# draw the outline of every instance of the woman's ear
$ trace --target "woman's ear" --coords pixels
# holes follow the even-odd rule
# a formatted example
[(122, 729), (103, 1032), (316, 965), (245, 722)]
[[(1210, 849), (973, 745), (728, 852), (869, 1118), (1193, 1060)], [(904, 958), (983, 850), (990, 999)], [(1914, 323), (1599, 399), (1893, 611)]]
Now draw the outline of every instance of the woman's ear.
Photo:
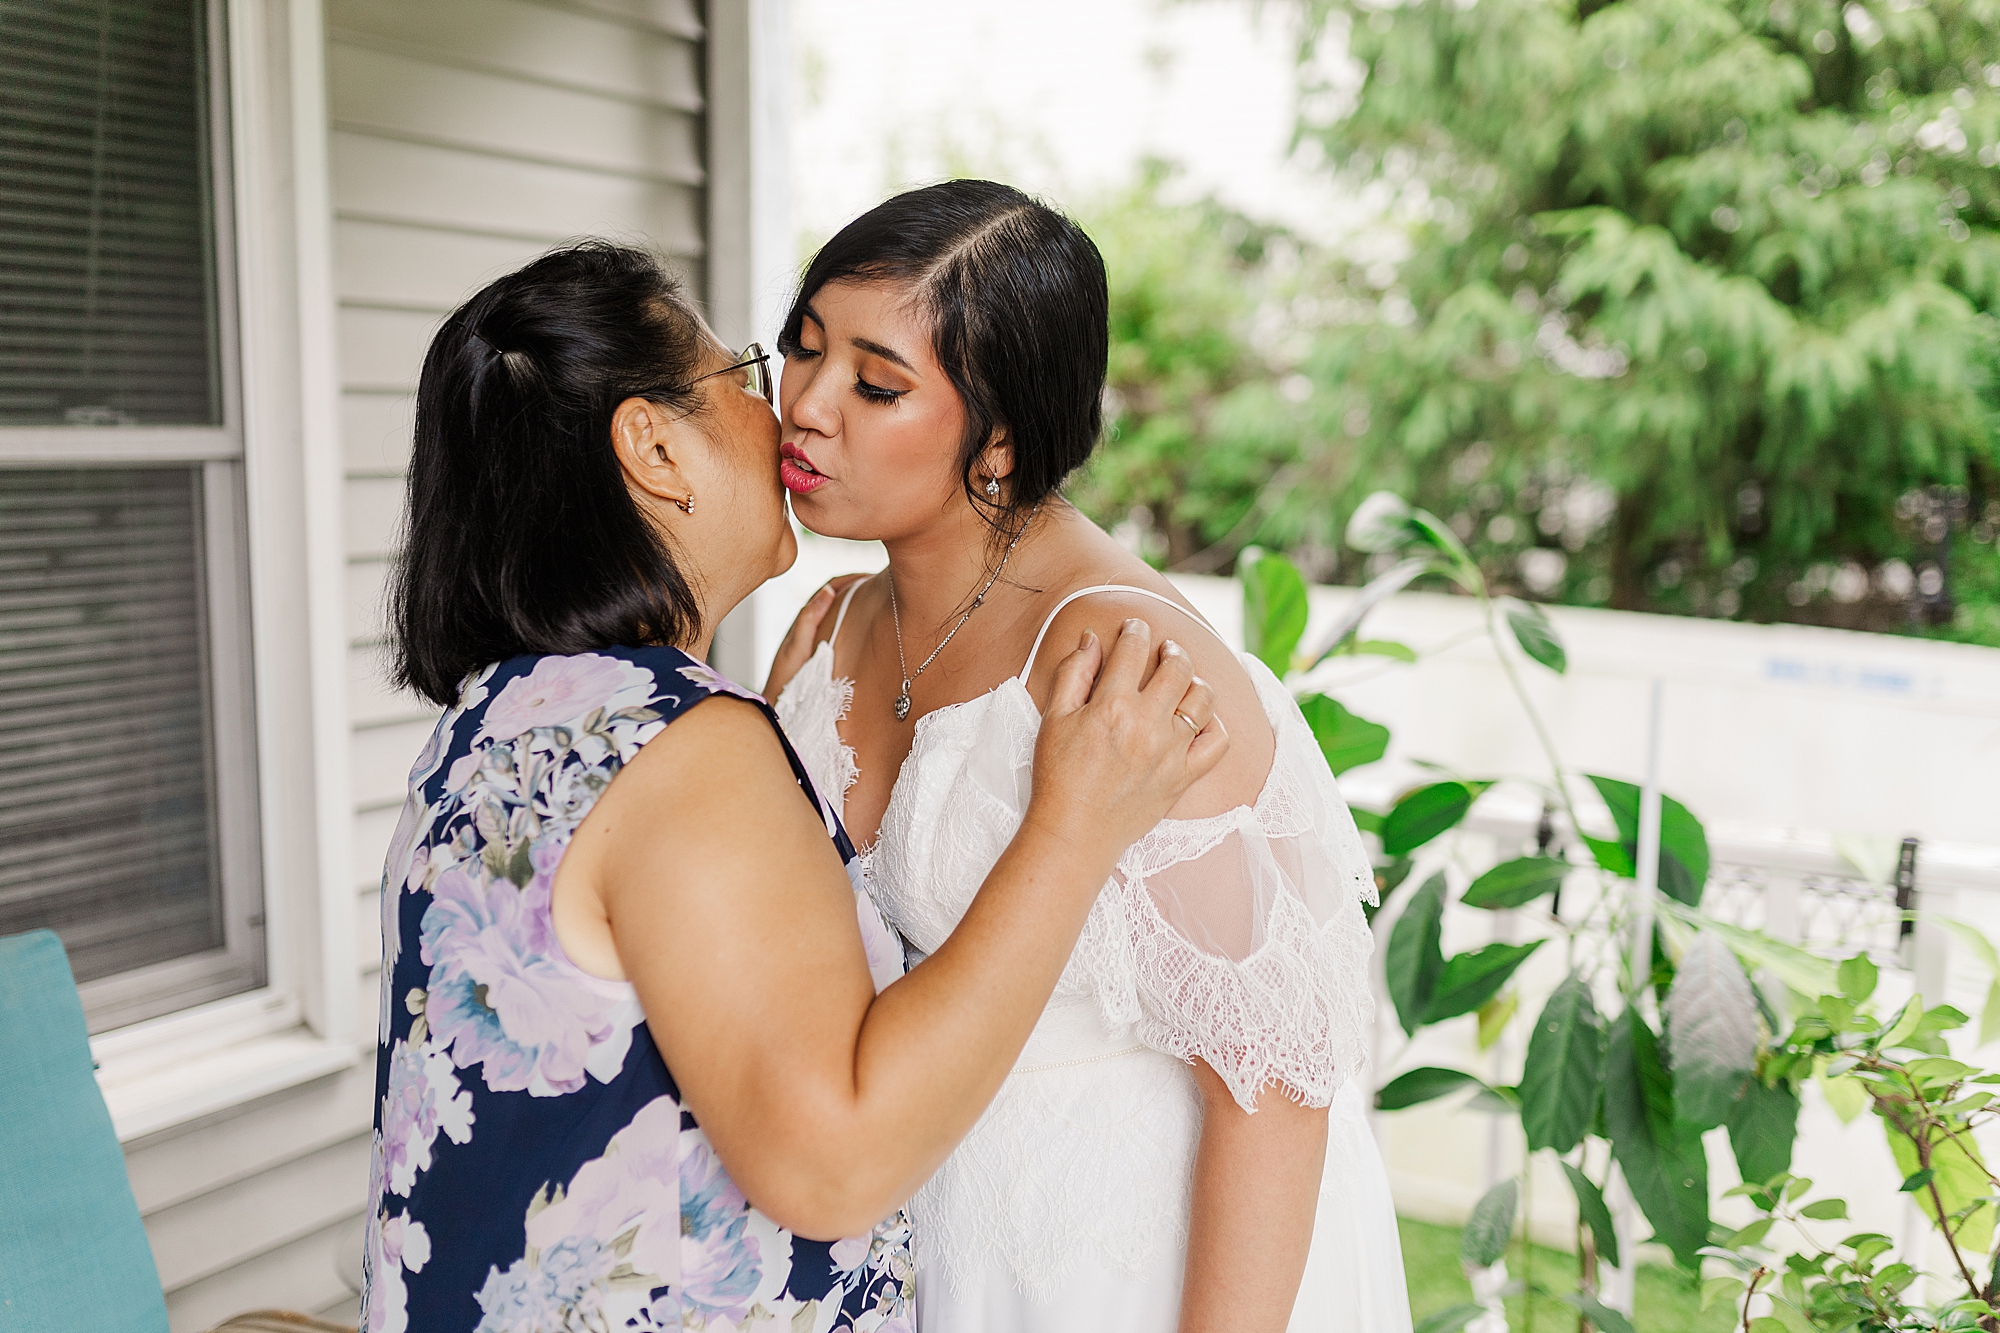
[(1015, 467), (1015, 453), (1006, 427), (995, 427), (987, 445), (981, 452), (977, 469), (985, 475), (997, 479), (1003, 479), (1010, 476)]
[(624, 400), (615, 408), (611, 423), (612, 445), (627, 484), (641, 493), (675, 505), (683, 505), (691, 493), (691, 483), (684, 468), (693, 442), (688, 436), (686, 419), (672, 419), (664, 407), (647, 399), (635, 397)]

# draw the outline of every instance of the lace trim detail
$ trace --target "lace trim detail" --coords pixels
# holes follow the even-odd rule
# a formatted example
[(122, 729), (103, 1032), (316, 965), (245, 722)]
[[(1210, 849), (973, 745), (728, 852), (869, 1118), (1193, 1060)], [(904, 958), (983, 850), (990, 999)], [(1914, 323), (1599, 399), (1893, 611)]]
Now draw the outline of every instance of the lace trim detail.
[(1373, 942), (1358, 902), (1349, 902), (1324, 924), (1315, 921), (1303, 901), (1290, 892), (1278, 896), (1268, 917), (1264, 945), (1239, 962), (1217, 957), (1192, 946), (1163, 919), (1148, 894), (1131, 885), (1126, 892), (1135, 896), (1134, 974), (1143, 1012), (1138, 1036), (1152, 1047), (1191, 1063), (1198, 1056), (1219, 1075), (1242, 1110), (1254, 1114), (1261, 1089), (1278, 1082), (1292, 1099), (1315, 1108), (1328, 1106), (1341, 1085), (1364, 1065), (1375, 1010), (1367, 970)]
[(772, 704), (781, 724), (818, 788), (837, 811), (844, 811), (845, 797), (859, 776), (854, 749), (841, 740), (836, 725), (848, 717), (855, 687), (851, 679), (832, 675), (832, 651), (829, 641), (822, 644)]

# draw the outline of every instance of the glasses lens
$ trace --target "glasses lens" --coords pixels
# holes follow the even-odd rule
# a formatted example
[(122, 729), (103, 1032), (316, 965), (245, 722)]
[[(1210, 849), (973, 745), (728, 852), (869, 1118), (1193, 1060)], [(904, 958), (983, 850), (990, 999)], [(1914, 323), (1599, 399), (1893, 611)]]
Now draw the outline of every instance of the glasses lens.
[(768, 357), (761, 345), (753, 342), (744, 350), (743, 359), (747, 364), (749, 375), (748, 385), (751, 391), (759, 394), (769, 402), (774, 403), (774, 385)]

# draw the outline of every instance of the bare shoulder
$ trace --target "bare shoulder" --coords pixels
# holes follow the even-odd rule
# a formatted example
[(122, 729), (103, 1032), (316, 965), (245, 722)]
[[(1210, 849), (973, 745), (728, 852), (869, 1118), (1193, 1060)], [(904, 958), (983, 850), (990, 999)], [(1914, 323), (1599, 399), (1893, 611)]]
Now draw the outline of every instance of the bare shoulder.
[(755, 703), (719, 693), (693, 706), (658, 733), (621, 769), (602, 799), (628, 805), (639, 800), (654, 811), (671, 811), (711, 805), (726, 809), (732, 795), (747, 790), (769, 791), (776, 783), (792, 784), (792, 774), (775, 729)]
[(1175, 817), (1200, 817), (1254, 801), (1268, 775), (1275, 752), (1275, 736), (1252, 678), (1234, 653), (1169, 581), (1156, 575), (1140, 585), (1158, 596), (1116, 587), (1078, 597), (1061, 608), (1049, 625), (1027, 684), (1038, 706), (1046, 706), (1055, 670), (1088, 629), (1107, 644), (1113, 641), (1126, 620), (1136, 618), (1148, 624), (1155, 645), (1169, 638), (1189, 653), (1196, 673), (1215, 690), (1217, 714), (1231, 737), (1230, 751), (1219, 766), (1193, 787), (1174, 810)]
[[(847, 622), (859, 625), (870, 622), (878, 600), (886, 604), (885, 581), (880, 574), (856, 573), (838, 576), (831, 582), (835, 590), (834, 602), (820, 621), (813, 639), (814, 648), (833, 639), (836, 626), (842, 623), (841, 611), (844, 603), (847, 607)], [(847, 601), (850, 591), (853, 597), (851, 603)]]

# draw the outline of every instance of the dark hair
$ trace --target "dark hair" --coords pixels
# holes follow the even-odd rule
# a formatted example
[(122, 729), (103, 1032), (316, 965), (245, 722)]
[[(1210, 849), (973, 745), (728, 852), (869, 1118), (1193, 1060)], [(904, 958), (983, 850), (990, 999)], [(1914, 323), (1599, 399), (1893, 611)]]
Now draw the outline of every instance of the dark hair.
[[(845, 280), (909, 282), (932, 327), (934, 354), (964, 402), (967, 428), (959, 449), (964, 488), (971, 502), (999, 526), (1047, 497), (1090, 455), (1099, 437), (1108, 346), (1108, 294), (1104, 262), (1095, 244), (1070, 218), (1019, 190), (989, 181), (955, 180), (898, 194), (851, 222), (821, 248), (807, 267), (780, 338), (780, 350), (797, 349), (805, 309), (824, 285)], [(976, 461), (998, 427), (1007, 429), (1016, 463), (1003, 504), (990, 502), (973, 482)]]
[(572, 654), (619, 644), (684, 642), (699, 630), (699, 598), (658, 531), (634, 502), (612, 448), (609, 423), (619, 403), (637, 396), (688, 413), (701, 401), (692, 384), (705, 344), (702, 322), (659, 260), (645, 251), (600, 241), (587, 241), (550, 252), (485, 287), (446, 319), (429, 346), (419, 380), (403, 542), (389, 592), (394, 681), (444, 706), (455, 703), (466, 675), (490, 663), (523, 654)]

